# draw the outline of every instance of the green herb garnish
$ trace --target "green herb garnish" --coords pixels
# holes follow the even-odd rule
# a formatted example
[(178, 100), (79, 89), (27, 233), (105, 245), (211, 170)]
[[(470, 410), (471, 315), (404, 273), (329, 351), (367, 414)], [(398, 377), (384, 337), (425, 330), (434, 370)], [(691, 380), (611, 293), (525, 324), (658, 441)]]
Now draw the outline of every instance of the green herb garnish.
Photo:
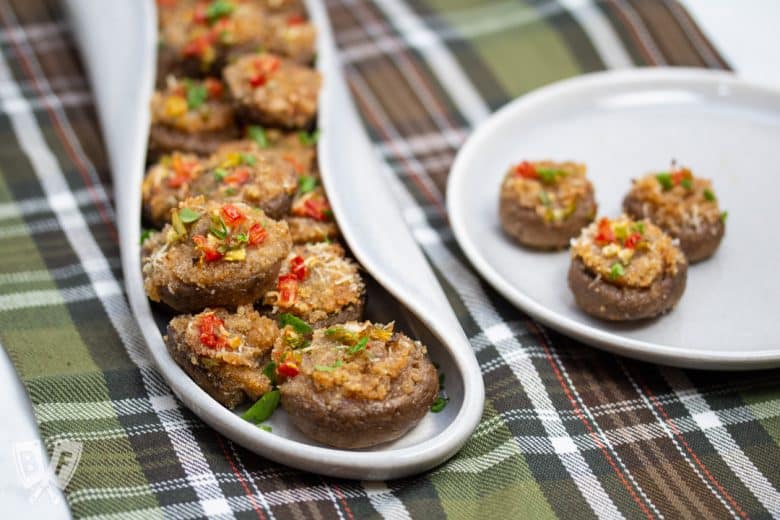
[(209, 228), (209, 232), (219, 239), (222, 240), (226, 238), (228, 234), (228, 230), (226, 225), (223, 219), (219, 216), (212, 216), (211, 220), (213, 225)]
[(568, 174), (563, 170), (559, 169), (537, 168), (536, 172), (542, 182), (549, 184), (554, 183), (558, 177), (563, 177)]
[(643, 235), (645, 231), (645, 227), (643, 222), (639, 221), (641, 222), (637, 222), (633, 223), (631, 227), (632, 231), (637, 232), (642, 235)]
[(692, 190), (693, 186), (692, 180), (689, 178), (684, 178), (680, 181), (680, 185), (684, 188), (689, 191)]
[(233, 4), (226, 0), (214, 0), (206, 9), (205, 14), (210, 24), (212, 24), (221, 18), (229, 15), (233, 12), (235, 8)]
[(354, 346), (347, 350), (347, 354), (352, 355), (356, 354), (361, 351), (365, 349), (369, 339), (368, 337), (364, 337), (357, 342)]
[(191, 83), (187, 84), (186, 93), (188, 110), (194, 110), (202, 106), (205, 102), (208, 96), (208, 92), (204, 84), (198, 84)]
[(282, 327), (289, 325), (297, 332), (301, 334), (308, 334), (314, 331), (311, 326), (301, 319), (291, 314), (287, 313), (283, 313), (279, 315), (279, 322)]
[(241, 417), (246, 420), (254, 424), (260, 423), (270, 418), (277, 407), (280, 399), (280, 392), (277, 390), (272, 390), (264, 395), (244, 413)]
[(540, 202), (546, 207), (550, 207), (551, 203), (549, 196), (546, 191), (540, 191), (538, 196), (540, 200)]
[(258, 427), (262, 430), (270, 433), (271, 431), (272, 433), (272, 427), (269, 425), (258, 425)]
[(615, 262), (611, 267), (610, 274), (610, 278), (614, 280), (620, 277), (624, 276), (625, 272), (623, 267), (621, 263)]
[(140, 237), (140, 244), (142, 244), (150, 237), (153, 232), (153, 230), (149, 229), (142, 229)]
[(431, 407), (431, 411), (434, 413), (438, 413), (442, 411), (446, 406), (447, 405), (447, 401), (445, 398), (439, 397), (432, 403)]
[(703, 192), (704, 198), (708, 201), (709, 201), (713, 202), (717, 200), (715, 195), (713, 191), (705, 188)]
[(319, 130), (315, 130), (310, 133), (303, 131), (298, 133), (300, 143), (306, 146), (311, 146), (315, 145), (318, 141), (319, 137)]
[(269, 144), (264, 128), (260, 126), (253, 125), (248, 127), (248, 134), (250, 138), (256, 142), (256, 144), (262, 148), (267, 148)]
[(728, 217), (728, 211), (723, 211), (720, 215), (720, 219), (722, 223), (725, 223)]
[(343, 327), (333, 327), (326, 329), (325, 334), (329, 337), (337, 341), (351, 345), (353, 345), (358, 341), (358, 337), (353, 333), (349, 331)]
[(213, 173), (216, 180), (216, 181), (221, 182), (228, 174), (228, 173), (225, 169), (221, 168), (216, 168)]
[(316, 178), (311, 176), (304, 175), (299, 178), (298, 185), (298, 189), (301, 194), (304, 194), (313, 191), (317, 186), (318, 182)]
[(185, 207), (178, 211), (178, 216), (182, 223), (187, 224), (194, 222), (201, 216), (201, 213), (195, 211), (190, 208)]
[(271, 361), (263, 368), (262, 372), (271, 382), (274, 387), (276, 386), (276, 363)]
[(240, 155), (242, 163), (248, 165), (252, 166), (256, 164), (256, 157), (253, 155), (245, 153), (241, 153)]
[(662, 187), (664, 191), (669, 190), (673, 188), (673, 183), (672, 178), (670, 173), (667, 172), (657, 173), (656, 178), (657, 180)]
[(336, 360), (333, 364), (328, 366), (322, 365), (315, 365), (315, 370), (320, 371), (331, 372), (342, 366), (342, 364), (343, 364), (341, 360)]
[(239, 233), (234, 236), (234, 237), (237, 242), (244, 243), (248, 243), (248, 237), (246, 233)]
[(224, 194), (227, 196), (234, 196), (238, 193), (237, 192), (236, 188), (232, 187), (227, 187), (229, 188), (224, 189)]

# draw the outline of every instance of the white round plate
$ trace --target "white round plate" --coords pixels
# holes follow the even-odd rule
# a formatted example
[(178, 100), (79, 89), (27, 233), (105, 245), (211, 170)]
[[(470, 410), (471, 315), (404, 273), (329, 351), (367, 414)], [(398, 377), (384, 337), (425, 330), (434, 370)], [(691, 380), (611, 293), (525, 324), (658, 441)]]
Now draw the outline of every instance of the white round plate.
[[(676, 366), (712, 369), (744, 369), (780, 366), (780, 234), (776, 220), (780, 203), (780, 92), (747, 83), (728, 73), (688, 69), (643, 69), (592, 74), (550, 85), (507, 104), (476, 130), (458, 154), (449, 177), (447, 207), (456, 239), (470, 260), (487, 281), (514, 304), (548, 326), (591, 345), (631, 357)], [(696, 174), (713, 180), (721, 208), (729, 211), (725, 237), (716, 256), (689, 269), (687, 289), (675, 311), (658, 319), (619, 325), (587, 317), (576, 305), (566, 282), (569, 252), (536, 252), (518, 247), (503, 235), (498, 218), (498, 193), (501, 180), (512, 162), (547, 158), (586, 162), (599, 206), (599, 215), (619, 215), (622, 201), (633, 177), (668, 168), (673, 158)]]

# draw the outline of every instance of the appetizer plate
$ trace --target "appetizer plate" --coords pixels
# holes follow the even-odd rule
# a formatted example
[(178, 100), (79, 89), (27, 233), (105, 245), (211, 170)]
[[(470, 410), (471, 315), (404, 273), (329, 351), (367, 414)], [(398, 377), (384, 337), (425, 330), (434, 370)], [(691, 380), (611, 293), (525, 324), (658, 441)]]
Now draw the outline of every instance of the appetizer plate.
[[(775, 228), (780, 190), (780, 92), (747, 83), (730, 74), (703, 70), (658, 68), (607, 72), (588, 75), (550, 85), (509, 103), (478, 128), (458, 154), (449, 176), (447, 206), (455, 237), (474, 266), (492, 286), (521, 309), (548, 326), (591, 345), (634, 358), (676, 366), (709, 369), (737, 369), (766, 368), (780, 365), (780, 275), (780, 244)], [(615, 216), (621, 214), (621, 202), (634, 177), (668, 168), (673, 158), (700, 176), (713, 179), (721, 208), (728, 211), (725, 237), (716, 256), (689, 269), (687, 289), (676, 309), (660, 318), (632, 323), (609, 323), (588, 317), (576, 305), (567, 284), (569, 252), (539, 252), (516, 246), (501, 231), (498, 216), (498, 186), (510, 165), (522, 159), (578, 160), (587, 164), (589, 177), (594, 185), (600, 215)]]
[[(90, 77), (112, 169), (124, 276), (127, 294), (156, 366), (180, 400), (213, 428), (248, 449), (283, 464), (321, 474), (366, 480), (396, 478), (420, 472), (442, 463), (457, 452), (474, 430), (483, 411), (484, 389), (480, 371), (468, 341), (433, 274), (390, 197), (368, 137), (362, 127), (341, 74), (323, 2), (306, 1), (309, 13), (318, 30), (318, 67), (325, 78), (320, 97), (319, 127), (323, 130), (318, 146), (321, 175), (346, 242), (368, 273), (369, 297), (366, 316), (375, 321), (396, 321), (397, 328), (422, 341), (445, 377), (449, 402), (441, 413), (429, 413), (416, 427), (397, 441), (370, 449), (350, 451), (327, 448), (306, 438), (291, 424), (281, 407), (268, 422), (273, 432), (264, 431), (217, 403), (193, 382), (168, 355), (159, 327), (162, 315), (152, 309), (143, 289), (140, 261), (140, 186), (143, 179), (149, 121), (149, 103), (155, 75), (156, 19), (154, 0), (66, 0), (74, 33)], [(113, 41), (109, 48), (100, 42)]]

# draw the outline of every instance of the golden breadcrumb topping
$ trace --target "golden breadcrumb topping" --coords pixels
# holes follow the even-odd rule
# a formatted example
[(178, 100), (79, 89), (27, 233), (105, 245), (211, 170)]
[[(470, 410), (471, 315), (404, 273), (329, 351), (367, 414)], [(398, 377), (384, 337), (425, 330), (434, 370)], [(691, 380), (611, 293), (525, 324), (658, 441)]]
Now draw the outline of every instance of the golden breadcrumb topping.
[(676, 275), (679, 266), (686, 264), (685, 257), (672, 238), (655, 225), (646, 220), (636, 221), (624, 215), (616, 219), (601, 218), (584, 229), (579, 237), (571, 242), (571, 257), (581, 259), (585, 266), (603, 280), (616, 285), (642, 288), (648, 287), (662, 277)]

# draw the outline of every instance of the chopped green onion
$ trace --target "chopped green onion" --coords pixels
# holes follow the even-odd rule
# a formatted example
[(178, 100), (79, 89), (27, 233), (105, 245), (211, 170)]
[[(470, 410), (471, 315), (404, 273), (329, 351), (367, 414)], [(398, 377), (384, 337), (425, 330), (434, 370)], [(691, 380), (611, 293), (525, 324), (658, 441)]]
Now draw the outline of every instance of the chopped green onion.
[(311, 146), (315, 145), (318, 141), (319, 137), (319, 130), (316, 130), (310, 133), (303, 131), (298, 133), (300, 143), (306, 146)]
[(236, 195), (237, 194), (237, 190), (233, 187), (229, 187), (225, 189), (224, 190), (224, 194), (227, 196), (231, 197)]
[(263, 368), (262, 372), (271, 382), (273, 386), (276, 386), (276, 364), (272, 360)]
[(621, 240), (625, 240), (628, 236), (628, 230), (626, 226), (622, 224), (617, 224), (613, 226), (613, 230), (615, 237)]
[(297, 332), (301, 334), (307, 334), (312, 332), (313, 330), (311, 326), (301, 319), (291, 314), (287, 313), (283, 313), (279, 315), (279, 322), (282, 327), (289, 325)]
[(673, 185), (671, 175), (667, 172), (657, 173), (656, 178), (661, 185), (664, 191), (672, 189)]
[(548, 207), (552, 204), (551, 203), (549, 196), (546, 191), (540, 191), (538, 196), (539, 196), (540, 201), (544, 206)]
[(206, 9), (205, 14), (210, 24), (212, 24), (219, 19), (229, 15), (233, 12), (235, 8), (233, 4), (226, 0), (214, 0)]
[(256, 144), (262, 148), (267, 148), (269, 144), (264, 128), (260, 126), (253, 125), (248, 128), (248, 134), (250, 138), (256, 142)]
[(236, 242), (237, 241), (243, 243), (247, 243), (248, 241), (248, 237), (246, 233), (239, 233), (235, 235)]
[(537, 168), (536, 171), (541, 181), (548, 184), (555, 182), (557, 177), (562, 177), (567, 175), (565, 171), (560, 169)]
[(201, 216), (201, 213), (195, 211), (190, 208), (185, 207), (178, 211), (178, 216), (182, 223), (187, 224), (194, 222)]
[(331, 372), (342, 366), (342, 364), (343, 364), (341, 360), (336, 360), (333, 364), (329, 366), (321, 365), (315, 365), (315, 370), (320, 371)]
[(688, 178), (684, 178), (680, 181), (680, 185), (684, 188), (689, 191), (692, 190), (693, 186), (692, 180)]
[(214, 176), (217, 181), (220, 182), (228, 175), (228, 173), (225, 169), (221, 168), (218, 168), (214, 170)]
[(212, 225), (209, 229), (209, 232), (219, 239), (223, 240), (227, 237), (228, 233), (227, 227), (223, 220), (220, 216), (212, 216)]
[(193, 110), (201, 107), (205, 102), (208, 96), (208, 92), (204, 84), (199, 84), (189, 83), (186, 88), (186, 93), (188, 110)]
[(243, 164), (249, 165), (251, 166), (256, 164), (256, 157), (253, 155), (245, 153), (241, 153), (240, 156)]
[(244, 413), (241, 417), (246, 420), (254, 424), (260, 423), (270, 418), (277, 407), (280, 399), (280, 392), (277, 390), (272, 390), (264, 395)]
[(721, 222), (725, 223), (728, 217), (728, 211), (724, 211), (720, 214), (720, 218)]
[(625, 273), (623, 266), (620, 263), (616, 262), (611, 267), (610, 274), (610, 278), (612, 279), (616, 279), (623, 276)]
[(317, 186), (318, 182), (316, 178), (311, 176), (304, 175), (299, 178), (298, 187), (300, 193), (303, 194), (313, 191)]
[(446, 406), (447, 404), (447, 400), (441, 397), (438, 397), (433, 403), (431, 406), (431, 411), (434, 413), (438, 413), (442, 411)]
[(638, 232), (640, 234), (644, 234), (645, 230), (644, 222), (639, 221), (641, 222), (636, 222), (632, 224), (632, 231)]
[(707, 201), (711, 201), (712, 202), (716, 201), (716, 197), (713, 191), (705, 188), (703, 192), (704, 197)]
[(140, 238), (140, 244), (142, 244), (152, 235), (153, 231), (154, 230), (148, 229), (142, 229), (141, 235)]
[(266, 425), (265, 424), (261, 425), (258, 425), (258, 427), (262, 430), (270, 433), (271, 431), (272, 433), (272, 428), (270, 425)]
[(353, 355), (365, 349), (369, 339), (368, 337), (364, 337), (358, 341), (355, 345), (350, 348), (347, 352), (349, 355)]
[(333, 327), (326, 329), (325, 334), (335, 340), (352, 345), (356, 343), (358, 339), (356, 335), (343, 327)]

